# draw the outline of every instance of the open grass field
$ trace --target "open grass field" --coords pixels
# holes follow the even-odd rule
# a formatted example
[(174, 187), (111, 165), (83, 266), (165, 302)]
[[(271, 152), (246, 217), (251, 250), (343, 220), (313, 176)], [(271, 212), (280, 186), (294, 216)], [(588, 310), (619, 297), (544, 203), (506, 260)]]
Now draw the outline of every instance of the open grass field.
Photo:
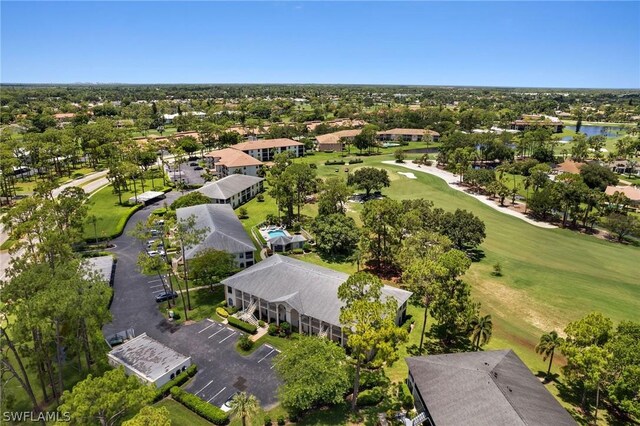
[[(391, 165), (382, 165), (381, 161), (390, 159), (391, 154), (363, 158), (365, 163), (349, 167), (350, 171), (363, 166), (385, 167), (390, 173), (391, 187), (383, 189), (383, 194), (395, 199), (424, 198), (447, 210), (464, 209), (472, 211), (485, 222), (487, 237), (481, 247), (485, 256), (482, 260), (473, 264), (465, 278), (471, 284), (474, 296), (482, 303), (482, 312), (493, 315), (494, 333), (488, 349), (513, 348), (533, 371), (544, 370), (545, 364), (533, 350), (541, 333), (555, 329), (561, 332), (567, 323), (593, 311), (599, 311), (617, 321), (636, 318), (640, 308), (640, 282), (637, 266), (640, 252), (638, 248), (612, 243), (568, 230), (538, 228), (519, 219), (501, 213), (460, 192), (450, 188), (440, 178), (416, 172), (417, 179), (409, 179), (396, 172), (407, 170)], [(253, 200), (245, 205), (250, 214), (244, 225), (259, 223), (267, 213), (276, 213), (275, 203), (268, 195), (263, 203)], [(326, 176), (344, 173), (344, 166), (324, 166), (324, 161), (339, 155), (320, 153), (300, 160), (318, 164), (318, 176)], [(314, 254), (300, 256), (304, 260), (348, 273), (355, 272), (357, 265), (349, 263), (327, 263)], [(502, 264), (503, 277), (494, 277), (491, 273), (493, 264), (498, 261)], [(362, 205), (349, 203), (349, 214), (357, 217)], [(303, 214), (313, 217), (317, 208), (314, 204), (303, 207)], [(399, 369), (395, 376), (400, 377), (403, 372)]]
[[(108, 185), (103, 188), (93, 193), (87, 202), (89, 208), (87, 218), (94, 216), (97, 218), (95, 230), (93, 224), (89, 222), (86, 223), (83, 235), (85, 239), (92, 239), (96, 238), (101, 239), (111, 236), (119, 229), (120, 225), (124, 226), (123, 220), (131, 215), (138, 207), (126, 206), (120, 205), (118, 195), (114, 193), (112, 185)], [(156, 185), (152, 187), (152, 181), (149, 179), (145, 181), (145, 191), (163, 189), (161, 178), (155, 178), (153, 182)], [(125, 191), (122, 195), (122, 200), (125, 204), (129, 198), (134, 196), (133, 187), (130, 187), (131, 191)], [(137, 182), (138, 188), (138, 196), (142, 193), (139, 182)]]

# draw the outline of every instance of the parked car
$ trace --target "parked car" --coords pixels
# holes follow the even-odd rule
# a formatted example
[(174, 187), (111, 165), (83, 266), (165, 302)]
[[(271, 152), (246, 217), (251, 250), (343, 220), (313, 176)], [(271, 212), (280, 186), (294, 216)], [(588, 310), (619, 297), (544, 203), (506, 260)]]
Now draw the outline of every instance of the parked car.
[(160, 249), (156, 250), (152, 250), (147, 253), (150, 257), (163, 256), (167, 255), (166, 254), (166, 252), (164, 250)]
[(199, 165), (195, 162), (192, 162), (188, 164), (193, 167), (197, 166)]
[(203, 167), (199, 166), (194, 167), (194, 170), (199, 171), (199, 170), (203, 170)]
[(221, 407), (220, 407), (223, 412), (228, 412), (232, 409), (231, 404), (231, 403), (233, 399), (239, 392), (236, 392), (230, 396)]
[(178, 296), (177, 292), (173, 291), (174, 292), (168, 291), (170, 292), (163, 292), (156, 296), (156, 302), (158, 303), (173, 299), (176, 299)]

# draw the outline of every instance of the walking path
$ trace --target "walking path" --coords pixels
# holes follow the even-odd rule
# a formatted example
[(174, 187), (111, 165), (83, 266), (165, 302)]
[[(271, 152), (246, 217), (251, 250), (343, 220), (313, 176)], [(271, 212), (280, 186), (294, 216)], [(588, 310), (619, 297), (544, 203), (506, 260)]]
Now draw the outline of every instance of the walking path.
[(486, 197), (481, 195), (473, 194), (468, 193), (465, 188), (459, 185), (459, 177), (453, 173), (430, 166), (419, 165), (412, 163), (397, 163), (394, 161), (384, 161), (381, 163), (407, 168), (419, 172), (431, 174), (442, 179), (452, 188), (462, 192), (471, 197), (475, 198), (484, 204), (500, 212), (520, 219), (530, 224), (541, 228), (550, 229), (555, 229), (557, 226), (544, 222), (539, 222), (532, 219), (522, 213), (509, 209), (505, 207), (501, 207)]
[[(81, 187), (87, 194), (91, 194), (109, 183), (106, 177), (108, 170), (91, 173), (83, 177), (64, 184), (52, 191), (54, 197), (56, 197), (66, 188), (74, 186)], [(12, 257), (8, 251), (0, 251), (0, 280), (4, 280)], [(0, 244), (4, 243), (10, 237), (3, 227), (0, 223)], [(22, 250), (13, 254), (14, 257), (19, 257), (23, 252)]]

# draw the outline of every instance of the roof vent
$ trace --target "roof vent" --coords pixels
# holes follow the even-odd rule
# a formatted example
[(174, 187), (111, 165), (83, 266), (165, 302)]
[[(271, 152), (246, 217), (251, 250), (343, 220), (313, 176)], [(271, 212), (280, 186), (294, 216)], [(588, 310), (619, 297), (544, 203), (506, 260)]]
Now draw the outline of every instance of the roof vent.
[(495, 378), (497, 378), (498, 375), (497, 372), (495, 372), (493, 373)]

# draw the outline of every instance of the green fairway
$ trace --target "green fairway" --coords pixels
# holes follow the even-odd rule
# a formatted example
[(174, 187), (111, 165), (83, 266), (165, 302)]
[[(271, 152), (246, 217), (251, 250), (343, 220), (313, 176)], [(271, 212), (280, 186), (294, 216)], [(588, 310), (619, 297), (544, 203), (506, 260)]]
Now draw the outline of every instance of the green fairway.
[[(567, 323), (593, 311), (599, 311), (617, 321), (635, 318), (640, 310), (640, 281), (638, 277), (637, 263), (640, 258), (640, 248), (620, 245), (564, 229), (542, 229), (488, 207), (472, 197), (451, 188), (441, 179), (424, 173), (415, 172), (417, 179), (409, 179), (397, 173), (406, 171), (403, 167), (381, 164), (391, 158), (387, 155), (364, 157), (364, 163), (349, 167), (350, 171), (363, 166), (373, 166), (385, 168), (390, 172), (391, 186), (383, 189), (382, 194), (395, 199), (424, 198), (447, 210), (464, 209), (472, 211), (485, 222), (487, 238), (481, 246), (486, 258), (473, 264), (465, 277), (472, 286), (474, 295), (482, 304), (482, 312), (493, 315), (494, 335), (488, 348), (513, 348), (531, 368), (536, 371), (546, 368), (541, 358), (535, 354), (534, 347), (541, 334), (554, 329), (562, 331)], [(267, 213), (276, 213), (275, 202), (267, 196), (263, 204), (253, 200), (246, 205), (250, 218), (245, 221), (245, 226), (259, 223)], [(301, 160), (318, 164), (318, 176), (335, 176), (337, 167), (342, 175), (345, 166), (324, 166), (324, 161), (339, 155), (322, 153)], [(304, 260), (348, 273), (355, 272), (357, 265), (349, 263), (326, 263), (315, 254), (299, 256)], [(493, 264), (498, 261), (502, 264), (503, 277), (494, 277), (491, 273)], [(303, 214), (312, 217), (317, 213), (317, 205), (311, 204), (304, 207)], [(357, 218), (361, 204), (349, 203), (349, 214)]]

